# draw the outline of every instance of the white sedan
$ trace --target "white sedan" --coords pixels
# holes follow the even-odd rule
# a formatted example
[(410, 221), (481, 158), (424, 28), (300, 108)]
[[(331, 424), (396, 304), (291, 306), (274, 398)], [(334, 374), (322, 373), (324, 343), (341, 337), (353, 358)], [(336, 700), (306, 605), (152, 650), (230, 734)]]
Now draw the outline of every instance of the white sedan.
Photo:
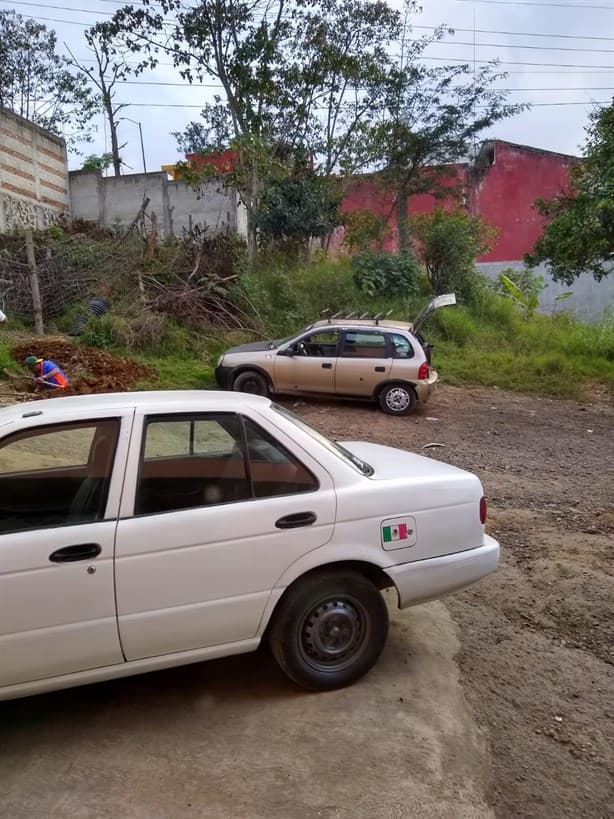
[(387, 637), (388, 614), (379, 589), (395, 586), (401, 609), (466, 587), (497, 567), (500, 546), (484, 532), (486, 507), (479, 479), (465, 471), (404, 451), (362, 442), (336, 444), (270, 400), (245, 394), (201, 391), (132, 393), (61, 398), (0, 409), (0, 700), (255, 650), (264, 638), (282, 669), (297, 683), (313, 690), (347, 685), (366, 673), (377, 660)]

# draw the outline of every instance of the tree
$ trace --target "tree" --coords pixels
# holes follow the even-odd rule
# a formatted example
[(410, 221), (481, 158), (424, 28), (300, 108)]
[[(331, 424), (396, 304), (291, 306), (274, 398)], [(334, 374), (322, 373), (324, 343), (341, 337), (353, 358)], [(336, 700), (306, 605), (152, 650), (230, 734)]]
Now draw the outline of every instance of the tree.
[(437, 294), (455, 291), (470, 301), (474, 294), (475, 277), (475, 259), (490, 250), (499, 230), (479, 217), (472, 217), (460, 208), (450, 213), (439, 207), (432, 212), (413, 215), (411, 219), (414, 249), (418, 258), (425, 267), (432, 291)]
[[(70, 72), (68, 59), (56, 53), (57, 40), (55, 32), (47, 30), (45, 26), (30, 19), (26, 19), (12, 11), (0, 11), (0, 105), (33, 122), (66, 138), (68, 142), (87, 141), (91, 138), (90, 123), (97, 107), (92, 94), (83, 78)], [(70, 126), (74, 130), (66, 132)]]
[(110, 153), (104, 153), (101, 155), (94, 155), (94, 154), (87, 156), (83, 162), (81, 170), (92, 171), (104, 171), (113, 165), (113, 155)]
[(202, 122), (190, 122), (183, 132), (171, 132), (177, 141), (178, 149), (185, 154), (195, 153), (204, 154), (223, 151), (228, 148), (234, 136), (228, 109), (219, 95), (215, 95), (213, 103), (206, 103), (201, 112)]
[[(284, 103), (287, 127), (285, 139), (293, 144), (304, 146), (312, 158), (318, 171), (325, 176), (342, 171), (350, 174), (356, 167), (354, 135), (371, 122), (392, 65), (390, 54), (398, 40), (402, 30), (401, 15), (382, 0), (330, 0), (308, 7), (302, 16), (290, 53), (289, 65), (284, 75), (285, 89)], [(417, 9), (415, 3), (411, 2), (411, 9)]]
[[(238, 190), (248, 215), (248, 248), (252, 257), (256, 248), (255, 213), (259, 194), (262, 189), (262, 168), (270, 164), (272, 149), (269, 134), (276, 132), (272, 121), (280, 115), (279, 99), (283, 83), (279, 82), (279, 73), (284, 61), (283, 45), (293, 28), (297, 8), (282, 0), (199, 0), (193, 6), (184, 5), (182, 0), (160, 0), (155, 5), (127, 6), (117, 11), (109, 27), (115, 38), (115, 49), (125, 46), (140, 55), (147, 54), (151, 65), (156, 65), (158, 52), (169, 54), (183, 77), (190, 82), (213, 78), (220, 84), (223, 96), (214, 105), (203, 108), (204, 126), (200, 131), (206, 147), (211, 147), (207, 134), (219, 124), (232, 139), (233, 148), (240, 158), (242, 185)], [(200, 130), (193, 128), (189, 136), (191, 143)]]
[(328, 179), (311, 172), (294, 176), (285, 176), (268, 186), (261, 196), (256, 217), (256, 225), (264, 239), (270, 238), (279, 243), (289, 244), (292, 248), (299, 251), (310, 238), (327, 236), (341, 222), (340, 205), (340, 191), (332, 189)]
[[(111, 142), (111, 156), (115, 176), (120, 176), (122, 163), (120, 152), (123, 145), (120, 146), (118, 137), (119, 113), (127, 105), (116, 101), (116, 86), (133, 72), (133, 68), (126, 63), (126, 56), (132, 51), (121, 42), (115, 43), (113, 29), (109, 24), (102, 23), (85, 31), (84, 35), (87, 46), (94, 60), (94, 66), (87, 66), (75, 57), (67, 44), (65, 46), (71, 58), (69, 62), (95, 89), (98, 103), (107, 121)], [(151, 61), (147, 59), (141, 62), (141, 68), (151, 65)]]
[(545, 261), (553, 278), (569, 285), (583, 272), (590, 272), (597, 281), (610, 273), (614, 259), (614, 104), (593, 112), (587, 131), (586, 159), (571, 169), (569, 189), (552, 201), (537, 200), (536, 207), (539, 212), (551, 219), (526, 261), (531, 267)]
[(147, 52), (155, 60), (157, 51), (166, 51), (187, 81), (215, 79), (222, 89), (213, 102), (202, 107), (201, 122), (193, 123), (177, 138), (182, 149), (208, 151), (231, 147), (236, 157), (235, 172), (225, 179), (235, 184), (248, 216), (248, 246), (252, 256), (256, 245), (256, 218), (260, 196), (285, 163), (291, 168), (296, 155), (308, 153), (316, 166), (320, 160), (325, 175), (347, 160), (350, 137), (361, 121), (367, 121), (388, 63), (389, 44), (399, 32), (399, 15), (380, 0), (325, 0), (291, 3), (286, 0), (199, 0), (192, 6), (183, 6), (181, 0), (163, 0), (155, 6), (121, 8), (115, 14), (111, 28), (137, 53)]
[(428, 192), (444, 197), (454, 192), (454, 169), (449, 165), (467, 157), (476, 138), (495, 123), (522, 110), (523, 106), (506, 104), (504, 94), (496, 89), (495, 82), (506, 75), (496, 73), (494, 64), (484, 66), (475, 72), (467, 65), (447, 66), (428, 68), (421, 61), (422, 53), (429, 43), (442, 37), (446, 30), (439, 28), (432, 36), (408, 42), (404, 39), (398, 64), (389, 74), (379, 103), (376, 124), (361, 129), (360, 138), (364, 165), (370, 165), (379, 170), (382, 183), (393, 192), (398, 224), (399, 248), (407, 253), (411, 246), (409, 227), (408, 200), (414, 194)]

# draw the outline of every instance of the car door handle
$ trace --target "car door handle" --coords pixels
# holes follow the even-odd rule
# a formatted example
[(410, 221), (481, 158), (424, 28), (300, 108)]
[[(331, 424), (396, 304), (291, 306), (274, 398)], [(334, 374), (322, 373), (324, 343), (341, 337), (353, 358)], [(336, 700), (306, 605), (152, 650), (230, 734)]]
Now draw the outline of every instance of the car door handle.
[(55, 551), (49, 556), (49, 560), (56, 563), (67, 562), (72, 562), (91, 559), (96, 557), (101, 553), (102, 549), (100, 545), (95, 543), (85, 543), (76, 545), (63, 547)]
[(332, 363), (322, 363), (322, 368), (325, 369), (332, 369)]
[(312, 512), (306, 512), (302, 513), (297, 513), (288, 515), (281, 518), (276, 521), (275, 526), (280, 529), (287, 529), (311, 525), (317, 520), (316, 515)]
[(383, 366), (375, 366), (375, 372), (385, 372), (386, 370), (387, 369)]

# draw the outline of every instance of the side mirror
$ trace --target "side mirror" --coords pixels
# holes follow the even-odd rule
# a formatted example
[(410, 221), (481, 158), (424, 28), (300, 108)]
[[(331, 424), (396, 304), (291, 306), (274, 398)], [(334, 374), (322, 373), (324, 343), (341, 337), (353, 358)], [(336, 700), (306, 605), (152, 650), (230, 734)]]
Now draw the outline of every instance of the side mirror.
[(280, 349), (277, 353), (278, 356), (283, 356), (290, 357), (294, 355), (294, 349), (291, 347)]

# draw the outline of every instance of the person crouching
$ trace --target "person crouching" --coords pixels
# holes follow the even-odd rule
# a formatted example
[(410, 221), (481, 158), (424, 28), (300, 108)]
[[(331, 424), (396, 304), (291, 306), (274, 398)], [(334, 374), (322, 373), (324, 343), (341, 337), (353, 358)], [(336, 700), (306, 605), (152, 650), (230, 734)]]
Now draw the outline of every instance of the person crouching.
[(69, 385), (69, 381), (66, 375), (55, 362), (31, 355), (26, 357), (24, 362), (32, 371), (36, 384), (36, 389), (64, 389)]

